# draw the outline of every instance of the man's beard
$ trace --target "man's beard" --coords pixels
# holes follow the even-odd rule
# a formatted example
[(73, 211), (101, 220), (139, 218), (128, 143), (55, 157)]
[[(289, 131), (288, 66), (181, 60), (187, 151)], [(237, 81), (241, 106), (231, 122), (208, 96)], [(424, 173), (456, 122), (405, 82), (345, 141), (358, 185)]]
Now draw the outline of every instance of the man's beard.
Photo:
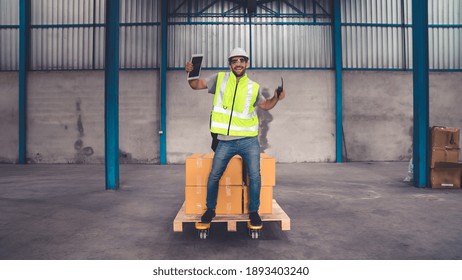
[(245, 73), (245, 69), (244, 69), (239, 73), (241, 74), (236, 73), (236, 71), (234, 70), (232, 71), (236, 77), (242, 77)]

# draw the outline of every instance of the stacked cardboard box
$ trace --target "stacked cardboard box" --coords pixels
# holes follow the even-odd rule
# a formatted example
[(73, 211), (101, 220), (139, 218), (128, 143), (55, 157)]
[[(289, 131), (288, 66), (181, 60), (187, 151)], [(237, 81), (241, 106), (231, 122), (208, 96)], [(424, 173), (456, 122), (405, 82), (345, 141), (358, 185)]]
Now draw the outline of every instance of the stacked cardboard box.
[(459, 156), (460, 130), (457, 128), (452, 128), (435, 126), (431, 128), (431, 142), (430, 165), (430, 170), (431, 184), (432, 188), (460, 188), (461, 184), (461, 180), (462, 164), (458, 164)]
[[(230, 161), (219, 183), (219, 187), (217, 200), (216, 213), (221, 215), (226, 214), (237, 214), (248, 213), (248, 178), (246, 178), (246, 184), (243, 184), (243, 164), (240, 156), (235, 156)], [(185, 210), (186, 214), (203, 214), (206, 208), (207, 184), (208, 177), (212, 167), (214, 153), (208, 154), (193, 154), (186, 159), (185, 202)], [(260, 213), (272, 213), (273, 186), (275, 186), (275, 158), (262, 153), (260, 159), (261, 179), (262, 185), (260, 199)]]
[[(213, 152), (208, 154), (193, 154), (186, 159), (186, 171), (185, 194), (185, 210), (186, 214), (203, 214), (206, 209), (207, 181), (212, 167), (213, 159)], [(230, 161), (219, 183), (216, 211), (217, 214), (242, 214), (242, 160), (240, 156), (235, 156)]]
[[(260, 204), (259, 213), (261, 214), (272, 213), (273, 187), (276, 185), (276, 162), (275, 158), (263, 153), (260, 156), (260, 165), (261, 181)], [(248, 212), (249, 195), (248, 191), (248, 187), (250, 183), (248, 175), (246, 178), (246, 183), (244, 186), (244, 193), (243, 201), (244, 213), (247, 214)]]

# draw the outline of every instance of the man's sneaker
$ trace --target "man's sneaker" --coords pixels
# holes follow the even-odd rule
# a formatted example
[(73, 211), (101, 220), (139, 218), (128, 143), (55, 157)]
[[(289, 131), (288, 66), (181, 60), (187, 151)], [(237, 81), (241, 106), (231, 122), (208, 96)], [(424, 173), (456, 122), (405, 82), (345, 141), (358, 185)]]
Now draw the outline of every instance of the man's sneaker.
[(251, 225), (256, 226), (260, 226), (262, 225), (262, 221), (258, 213), (259, 212), (251, 212), (250, 214), (249, 212), (249, 217)]
[(212, 219), (214, 218), (216, 214), (215, 215), (215, 210), (213, 209), (209, 209), (209, 207), (203, 215), (202, 214), (201, 221), (203, 223), (211, 223)]

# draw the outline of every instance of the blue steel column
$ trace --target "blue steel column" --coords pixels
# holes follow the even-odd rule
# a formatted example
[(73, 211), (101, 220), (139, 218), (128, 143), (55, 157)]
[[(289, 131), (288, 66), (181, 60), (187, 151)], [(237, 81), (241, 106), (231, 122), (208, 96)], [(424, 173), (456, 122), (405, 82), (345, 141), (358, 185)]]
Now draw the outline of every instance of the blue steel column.
[(341, 17), (340, 0), (333, 0), (333, 48), (334, 56), (335, 78), (335, 97), (336, 127), (336, 162), (338, 163), (343, 162), (343, 104), (343, 94), (342, 90), (343, 86), (342, 73), (342, 45), (341, 22)]
[(106, 0), (106, 6), (105, 61), (105, 167), (106, 189), (118, 190), (119, 184), (119, 118), (118, 114), (119, 108), (119, 102), (118, 98), (119, 92), (119, 7), (120, 5), (119, 0)]
[(166, 151), (166, 117), (167, 113), (166, 104), (166, 95), (167, 87), (166, 83), (167, 67), (167, 51), (168, 44), (167, 40), (168, 24), (168, 0), (162, 0), (161, 7), (161, 46), (161, 56), (160, 79), (160, 90), (161, 94), (160, 101), (160, 132), (159, 130), (160, 138), (160, 164), (167, 164), (166, 156), (167, 152)]
[(18, 126), (18, 164), (26, 164), (26, 149), (27, 137), (26, 133), (27, 125), (27, 71), (29, 67), (30, 39), (30, 0), (20, 0), (19, 5), (19, 77), (19, 98), (18, 117), (19, 121)]
[(414, 173), (414, 185), (417, 187), (426, 187), (428, 184), (428, 153), (429, 103), (429, 59), (428, 36), (428, 0), (412, 0), (413, 34), (413, 88), (413, 151)]

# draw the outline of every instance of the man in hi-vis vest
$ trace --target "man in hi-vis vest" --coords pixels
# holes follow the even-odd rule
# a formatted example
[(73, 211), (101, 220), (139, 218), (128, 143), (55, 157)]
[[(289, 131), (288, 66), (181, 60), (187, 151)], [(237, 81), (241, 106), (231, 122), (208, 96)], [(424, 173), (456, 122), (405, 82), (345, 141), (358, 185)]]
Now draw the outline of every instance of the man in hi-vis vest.
[[(249, 57), (243, 48), (236, 48), (230, 52), (228, 60), (231, 72), (220, 72), (205, 79), (200, 78), (188, 81), (191, 88), (196, 90), (207, 89), (209, 93), (214, 94), (213, 107), (210, 128), (210, 132), (218, 134), (219, 143), (216, 148), (211, 171), (208, 178), (206, 203), (207, 209), (201, 219), (202, 223), (210, 223), (215, 216), (219, 181), (231, 158), (236, 155), (240, 155), (247, 165), (250, 182), (249, 189), (249, 218), (252, 225), (259, 226), (262, 222), (258, 212), (260, 201), (261, 178), (260, 173), (260, 145), (258, 140), (259, 124), (257, 113), (255, 109), (256, 105), (263, 110), (270, 110), (281, 100), (286, 96), (284, 91), (279, 93), (275, 90), (272, 99), (266, 99), (263, 94), (263, 90), (259, 84), (249, 79), (246, 73), (246, 69), (249, 65)], [(193, 69), (192, 62), (186, 62), (185, 70), (190, 73)]]

